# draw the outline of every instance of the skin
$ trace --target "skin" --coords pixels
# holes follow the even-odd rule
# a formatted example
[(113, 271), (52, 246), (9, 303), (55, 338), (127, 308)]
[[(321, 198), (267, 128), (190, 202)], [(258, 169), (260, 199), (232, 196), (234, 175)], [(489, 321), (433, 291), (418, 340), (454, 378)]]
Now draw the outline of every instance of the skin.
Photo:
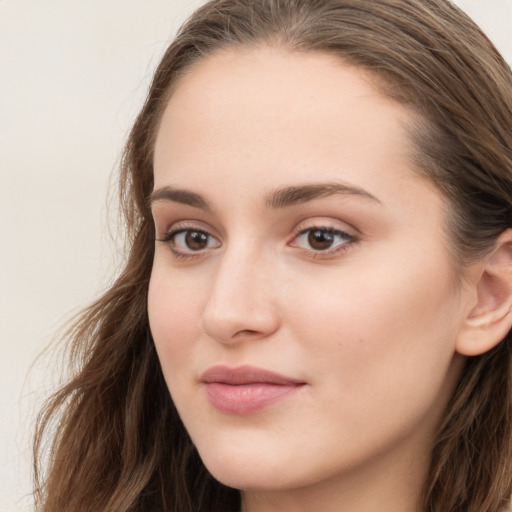
[[(242, 490), (245, 512), (279, 511), (408, 512), (420, 510), (420, 496), (436, 429), (460, 371), (463, 357), (456, 352), (456, 342), (476, 296), (456, 278), (443, 225), (447, 205), (439, 191), (413, 170), (407, 126), (415, 115), (383, 96), (364, 72), (323, 54), (293, 53), (266, 47), (225, 52), (203, 60), (184, 76), (170, 100), (157, 135), (154, 166), (155, 189), (152, 207), (157, 237), (148, 301), (150, 325), (167, 385), (182, 419), (207, 468), (222, 482)], [(297, 393), (256, 413), (244, 416), (223, 414), (210, 405), (199, 376), (218, 363), (232, 367), (247, 364), (271, 370), (306, 383)], [(268, 197), (278, 189), (325, 183), (350, 186), (349, 193), (326, 194), (295, 204), (270, 206)], [(307, 236), (315, 226), (335, 230), (333, 245), (325, 251), (312, 248)], [(198, 230), (207, 233), (205, 247), (195, 251), (186, 245), (186, 231), (162, 241), (172, 230)], [(165, 198), (164, 188), (198, 193), (205, 205), (186, 194)]]

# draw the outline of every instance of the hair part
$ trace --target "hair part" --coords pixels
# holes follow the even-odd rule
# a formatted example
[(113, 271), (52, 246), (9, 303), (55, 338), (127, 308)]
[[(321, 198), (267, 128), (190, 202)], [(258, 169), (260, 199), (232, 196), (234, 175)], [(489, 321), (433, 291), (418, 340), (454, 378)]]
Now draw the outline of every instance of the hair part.
[[(238, 511), (240, 504), (239, 491), (222, 486), (207, 473), (180, 420), (165, 385), (149, 329), (146, 300), (153, 256), (154, 228), (147, 200), (153, 188), (153, 153), (158, 127), (170, 96), (190, 69), (215, 53), (262, 45), (279, 46), (289, 51), (327, 53), (371, 73), (383, 94), (413, 110), (419, 119), (409, 130), (416, 151), (410, 156), (416, 170), (441, 190), (449, 204), (447, 222), (454, 258), (461, 267), (489, 252), (500, 234), (512, 226), (512, 75), (509, 67), (480, 29), (449, 0), (214, 0), (201, 7), (182, 28), (158, 65), (147, 99), (128, 138), (121, 167), (120, 196), (130, 251), (126, 266), (112, 288), (85, 312), (71, 333), (71, 358), (80, 365), (75, 377), (49, 401), (39, 420), (35, 446), (37, 507), (41, 512), (76, 511)], [(437, 436), (423, 499), (425, 512), (500, 512), (508, 504), (512, 489), (512, 376), (511, 333), (498, 346), (484, 355), (468, 359)], [(49, 472), (42, 476), (38, 465), (44, 446), (43, 441), (56, 417), (60, 417), (49, 456)]]

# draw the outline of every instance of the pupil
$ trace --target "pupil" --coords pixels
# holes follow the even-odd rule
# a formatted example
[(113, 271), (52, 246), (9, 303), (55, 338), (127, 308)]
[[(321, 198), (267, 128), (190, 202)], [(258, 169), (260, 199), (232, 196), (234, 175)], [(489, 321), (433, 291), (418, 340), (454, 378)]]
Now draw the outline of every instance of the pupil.
[(329, 248), (332, 244), (334, 239), (334, 235), (332, 232), (325, 230), (317, 229), (310, 232), (308, 236), (308, 241), (310, 245), (313, 249), (320, 250), (324, 250)]
[(200, 250), (206, 248), (208, 241), (208, 234), (196, 231), (189, 231), (186, 235), (185, 239), (187, 247), (192, 250)]

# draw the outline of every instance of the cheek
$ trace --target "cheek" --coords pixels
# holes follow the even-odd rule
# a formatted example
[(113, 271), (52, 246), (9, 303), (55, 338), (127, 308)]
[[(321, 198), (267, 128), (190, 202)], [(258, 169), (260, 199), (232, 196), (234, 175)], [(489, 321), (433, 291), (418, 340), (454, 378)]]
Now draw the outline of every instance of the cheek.
[[(388, 442), (398, 442), (403, 436), (420, 436), (435, 429), (454, 387), (460, 368), (454, 360), (454, 344), (457, 302), (449, 286), (438, 286), (448, 281), (439, 280), (432, 288), (432, 274), (397, 265), (397, 272), (367, 272), (365, 278), (345, 275), (335, 287), (327, 284), (304, 282), (303, 293), (295, 296), (295, 309), (288, 314), (294, 319), (292, 338), (300, 344), (312, 383), (316, 407), (313, 421), (321, 420), (335, 433), (336, 443), (343, 447), (354, 446), (354, 458), (361, 446), (352, 440), (359, 439), (369, 450)], [(333, 449), (333, 458), (340, 454)], [(403, 279), (396, 278), (402, 271)], [(314, 289), (324, 292), (313, 293)]]
[(156, 265), (153, 270), (150, 281), (148, 296), (148, 312), (150, 327), (158, 355), (165, 375), (181, 368), (185, 368), (192, 357), (192, 352), (199, 328), (199, 322), (201, 298), (197, 294), (192, 283), (178, 277)]
[(427, 258), (419, 251), (402, 259), (399, 254), (387, 255), (385, 267), (377, 261), (367, 261), (363, 266), (364, 272), (340, 272), (337, 280), (326, 275), (325, 280), (303, 278), (301, 292), (291, 289), (288, 296), (294, 296), (293, 307), (288, 313), (294, 331), (293, 335), (309, 353), (314, 354), (310, 361), (317, 366), (315, 373), (334, 390), (341, 389), (358, 404), (377, 403), (376, 397), (389, 402), (395, 397), (419, 398), (433, 399), (435, 392), (442, 388), (455, 352), (454, 347), (460, 314), (458, 297), (452, 284), (453, 275), (445, 256), (438, 258), (430, 253)]

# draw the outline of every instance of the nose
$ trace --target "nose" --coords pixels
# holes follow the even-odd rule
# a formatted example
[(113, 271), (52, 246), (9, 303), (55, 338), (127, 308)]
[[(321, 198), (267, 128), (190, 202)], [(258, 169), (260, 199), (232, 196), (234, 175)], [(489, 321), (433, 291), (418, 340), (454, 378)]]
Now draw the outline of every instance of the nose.
[(245, 251), (234, 248), (230, 254), (226, 253), (218, 263), (212, 283), (210, 293), (202, 313), (200, 324), (201, 330), (211, 338), (223, 344), (230, 344), (250, 339), (263, 339), (271, 335), (278, 330), (280, 322), (276, 300), (276, 282), (273, 278), (272, 264), (262, 257), (258, 257), (254, 254), (247, 254), (247, 246)]

